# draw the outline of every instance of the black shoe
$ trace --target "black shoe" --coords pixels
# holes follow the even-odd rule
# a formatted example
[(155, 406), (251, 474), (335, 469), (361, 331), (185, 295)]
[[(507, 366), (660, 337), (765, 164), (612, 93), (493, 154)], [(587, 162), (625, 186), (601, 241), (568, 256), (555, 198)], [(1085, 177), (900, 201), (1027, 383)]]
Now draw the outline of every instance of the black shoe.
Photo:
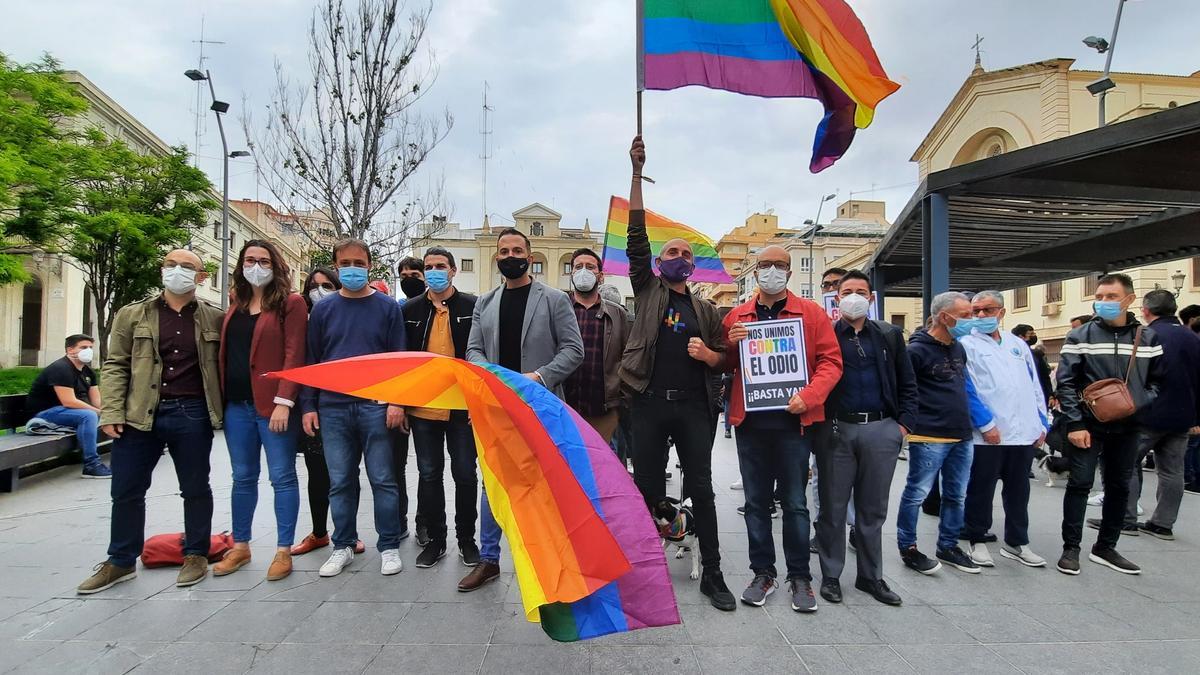
[(810, 543), (809, 550), (810, 554), (818, 554), (819, 550), (817, 541), (815, 537), (810, 538)]
[(850, 551), (857, 551), (857, 536), (856, 529), (853, 525), (849, 529), (848, 544), (847, 544)]
[(416, 559), (416, 567), (421, 568), (430, 568), (436, 565), (439, 560), (445, 556), (446, 552), (446, 547), (445, 543), (439, 542), (429, 542), (423, 549)]
[(730, 431), (725, 431), (724, 434), (724, 438), (728, 438), (726, 439), (732, 438), (731, 433)]
[(1160, 526), (1150, 522), (1145, 522), (1138, 525), (1139, 530), (1151, 536), (1164, 540), (1171, 541), (1175, 539), (1172, 529)]
[(901, 550), (900, 554), (903, 561), (906, 566), (920, 573), (927, 575), (932, 575), (941, 569), (941, 564), (935, 560), (932, 560), (919, 551), (915, 544), (907, 549)]
[(478, 547), (473, 540), (459, 543), (459, 556), (465, 566), (474, 567), (480, 563), (480, 552)]
[(870, 595), (878, 601), (884, 604), (892, 606), (899, 606), (903, 603), (899, 595), (892, 591), (885, 581), (881, 579), (876, 581), (869, 580), (862, 578), (857, 578), (855, 584), (855, 588)]
[(1153, 452), (1150, 452), (1146, 457), (1144, 462), (1142, 468), (1146, 470), (1154, 470), (1156, 467), (1155, 457)]
[(998, 542), (998, 537), (995, 533), (988, 532), (984, 534), (981, 540), (982, 543), (994, 543)]
[(940, 517), (940, 500), (936, 501), (928, 501), (923, 502), (921, 509), (924, 514), (935, 517)]
[(718, 570), (704, 570), (700, 582), (700, 592), (709, 598), (713, 607), (723, 611), (734, 611), (737, 605), (735, 597), (728, 588), (723, 578), (723, 574)]
[[(774, 519), (779, 516), (779, 512), (773, 504), (770, 510), (770, 517)], [(745, 505), (736, 508), (738, 514), (744, 516), (745, 514)]]
[(799, 578), (789, 579), (789, 589), (792, 597), (791, 606), (794, 611), (804, 613), (813, 613), (817, 611), (818, 607), (812, 588), (811, 581)]
[(418, 525), (416, 529), (416, 542), (418, 546), (423, 548), (429, 544), (432, 540), (428, 533), (427, 527), (423, 525)]
[(1079, 550), (1071, 548), (1064, 549), (1056, 567), (1061, 573), (1074, 576), (1080, 574), (1079, 555)]
[(964, 553), (960, 547), (956, 546), (949, 549), (943, 549), (939, 548), (936, 553), (936, 557), (941, 561), (963, 572), (971, 574), (979, 574), (981, 570), (980, 566)]
[(1103, 565), (1122, 573), (1132, 575), (1139, 575), (1141, 571), (1140, 567), (1125, 558), (1114, 549), (1110, 548), (1104, 549), (1093, 548), (1089, 556), (1089, 560), (1098, 564)]
[[(1121, 529), (1121, 536), (1139, 536), (1140, 530), (1136, 524), (1127, 523), (1123, 523)], [(1088, 527), (1092, 529), (1100, 530), (1102, 526), (1103, 522), (1101, 518), (1088, 518), (1086, 522)]]
[(839, 580), (832, 578), (826, 578), (821, 581), (820, 594), (822, 598), (831, 603), (837, 604), (843, 602), (843, 596)]

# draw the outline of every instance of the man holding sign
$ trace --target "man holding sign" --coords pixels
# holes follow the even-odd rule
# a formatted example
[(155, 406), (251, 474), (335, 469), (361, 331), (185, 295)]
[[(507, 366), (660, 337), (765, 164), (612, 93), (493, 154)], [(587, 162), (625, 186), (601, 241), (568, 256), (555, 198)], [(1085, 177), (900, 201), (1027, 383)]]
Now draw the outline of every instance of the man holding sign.
[(783, 514), (783, 542), (793, 610), (803, 612), (817, 611), (809, 564), (810, 521), (805, 492), (811, 449), (811, 425), (825, 420), (824, 402), (842, 374), (842, 357), (835, 334), (821, 307), (788, 291), (790, 256), (781, 246), (768, 246), (761, 251), (756, 266), (758, 289), (755, 298), (732, 310), (723, 321), (727, 341), (726, 366), (734, 375), (728, 416), (737, 429), (736, 442), (746, 501), (745, 510), (751, 571), (756, 575), (742, 595), (742, 602), (760, 607), (778, 586), (770, 513), (777, 483)]

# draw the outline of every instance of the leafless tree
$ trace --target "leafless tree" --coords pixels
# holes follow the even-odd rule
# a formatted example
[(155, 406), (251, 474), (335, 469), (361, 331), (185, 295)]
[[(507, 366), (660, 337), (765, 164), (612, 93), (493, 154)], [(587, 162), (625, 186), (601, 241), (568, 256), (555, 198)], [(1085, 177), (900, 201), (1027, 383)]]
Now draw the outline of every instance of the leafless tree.
[[(247, 111), (241, 120), (262, 178), (284, 211), (292, 214), (325, 212), (338, 236), (354, 236), (389, 251), (400, 245), (411, 247), (418, 236), (430, 236), (426, 229), (417, 227), (449, 213), (441, 178), (417, 186), (414, 176), (450, 130), (454, 120), (447, 109), (436, 115), (422, 114), (418, 105), (437, 79), (436, 61), (425, 40), (432, 4), (410, 10), (402, 0), (326, 0), (314, 11), (309, 30), (309, 74), (295, 84), (276, 61), (276, 83), (266, 110), (266, 123), (259, 129)], [(319, 243), (318, 233), (301, 226), (300, 230), (314, 245)]]

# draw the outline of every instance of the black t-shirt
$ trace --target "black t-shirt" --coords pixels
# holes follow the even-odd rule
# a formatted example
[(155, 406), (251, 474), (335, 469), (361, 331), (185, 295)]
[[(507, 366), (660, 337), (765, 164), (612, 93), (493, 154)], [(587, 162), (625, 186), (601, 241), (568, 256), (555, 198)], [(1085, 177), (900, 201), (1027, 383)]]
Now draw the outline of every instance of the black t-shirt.
[(232, 402), (253, 401), (253, 394), (251, 384), (250, 355), (253, 336), (257, 322), (261, 314), (252, 315), (245, 311), (239, 310), (234, 312), (227, 327), (225, 339), (225, 399)]
[(654, 368), (650, 380), (649, 388), (655, 392), (671, 389), (687, 390), (702, 393), (706, 391), (706, 365), (690, 356), (687, 349), (690, 338), (701, 337), (698, 318), (695, 312), (690, 295), (670, 291), (667, 307), (661, 320), (659, 336), (656, 342)]
[(62, 404), (53, 388), (59, 386), (72, 388), (80, 401), (89, 403), (88, 389), (96, 384), (95, 373), (86, 365), (77, 370), (66, 355), (50, 364), (38, 374), (32, 385), (27, 398), (27, 410), (32, 415)]
[(526, 308), (532, 283), (516, 288), (504, 288), (500, 299), (499, 354), (499, 365), (515, 372), (522, 373), (522, 347), (521, 342)]

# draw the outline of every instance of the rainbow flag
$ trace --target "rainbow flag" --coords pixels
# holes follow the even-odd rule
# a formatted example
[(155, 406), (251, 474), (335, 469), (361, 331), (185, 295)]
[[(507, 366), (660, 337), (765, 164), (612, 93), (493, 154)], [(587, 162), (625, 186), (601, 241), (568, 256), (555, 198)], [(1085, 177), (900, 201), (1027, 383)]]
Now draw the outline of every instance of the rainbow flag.
[(829, 167), (847, 151), (857, 129), (869, 126), (879, 102), (899, 88), (886, 74), (859, 19), (844, 0), (639, 0), (639, 89), (665, 90), (694, 85), (766, 97), (796, 97), (818, 99), (826, 109), (815, 135), (810, 170), (815, 173)]
[[(666, 242), (676, 238), (684, 239), (691, 244), (695, 266), (695, 270), (689, 280), (694, 282), (733, 283), (732, 278), (727, 274), (711, 239), (694, 229), (647, 210), (646, 215), (646, 224), (652, 255), (657, 256)], [(629, 276), (629, 261), (626, 253), (629, 218), (629, 201), (613, 195), (610, 200), (610, 205), (602, 255), (605, 274)]]
[(278, 372), (271, 376), (350, 395), (407, 406), (467, 410), (471, 417), (483, 480), (495, 518), (507, 536), (527, 618), (540, 623), (551, 639), (571, 641), (648, 627), (678, 624), (680, 619), (658, 532), (632, 479), (606, 443), (583, 419), (545, 387), (500, 366), (477, 364), (423, 352), (403, 352), (356, 357)]

